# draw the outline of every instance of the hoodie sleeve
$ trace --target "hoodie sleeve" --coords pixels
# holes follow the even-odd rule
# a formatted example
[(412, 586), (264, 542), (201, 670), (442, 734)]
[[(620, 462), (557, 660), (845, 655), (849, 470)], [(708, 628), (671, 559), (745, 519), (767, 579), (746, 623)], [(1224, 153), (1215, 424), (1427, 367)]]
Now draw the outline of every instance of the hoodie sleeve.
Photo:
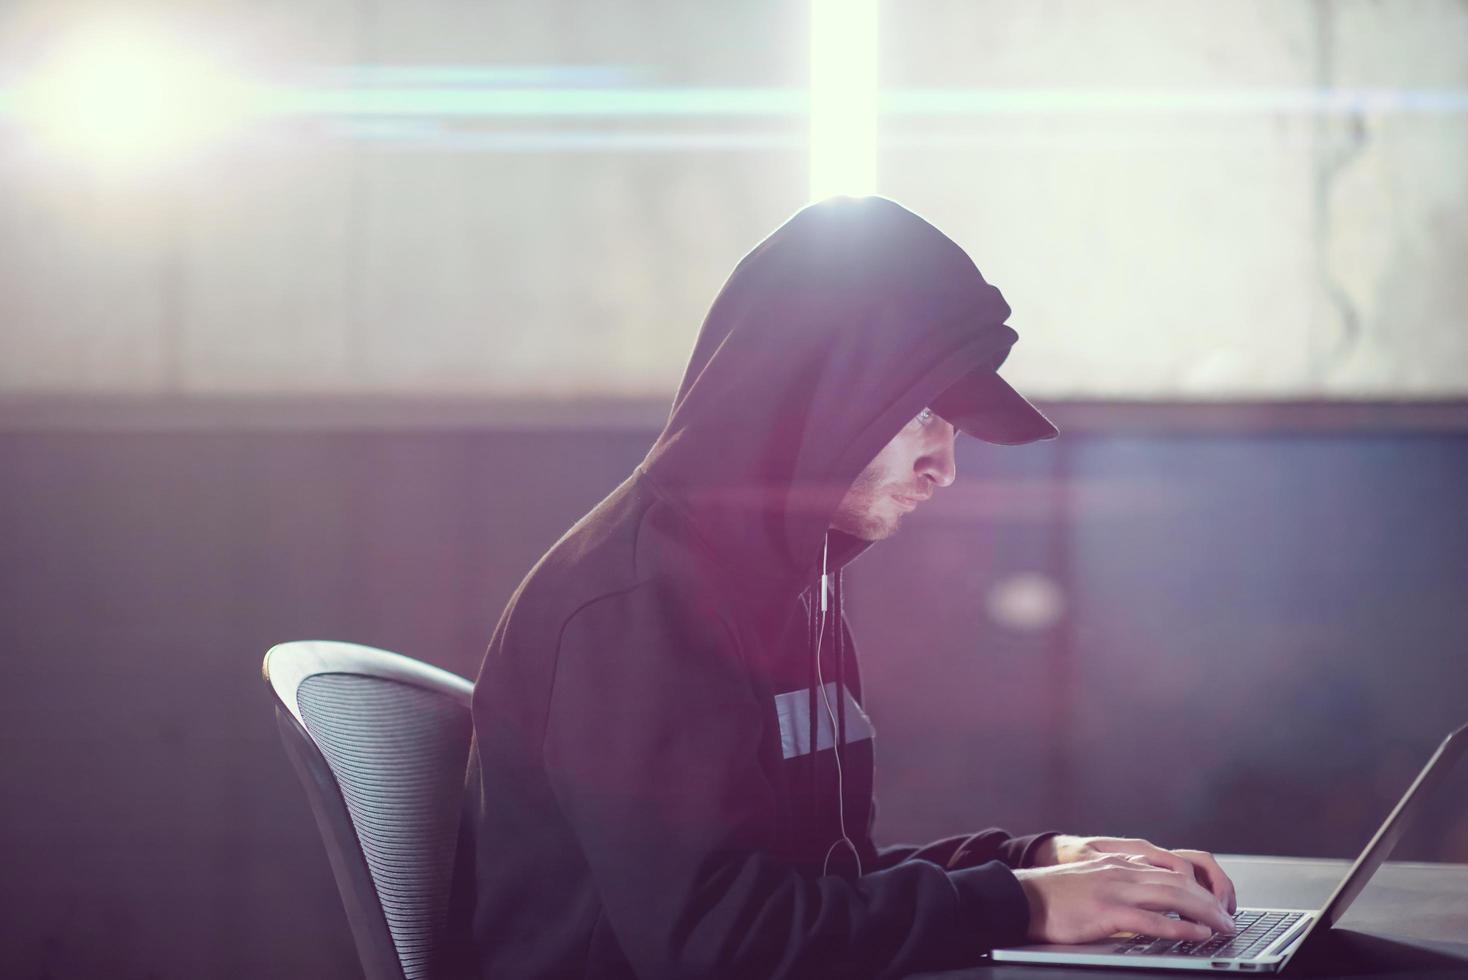
[(921, 845), (899, 844), (878, 848), (872, 843), (878, 810), (877, 800), (873, 798), (868, 823), (863, 858), (864, 865), (877, 869), (889, 868), (904, 861), (925, 860), (951, 870), (974, 867), (997, 859), (1013, 870), (1035, 866), (1036, 851), (1041, 843), (1057, 835), (1057, 830), (1014, 838), (1002, 829), (993, 828), (970, 834), (952, 836)]
[(948, 837), (922, 845), (898, 844), (874, 850), (876, 868), (886, 868), (907, 860), (926, 860), (949, 869), (968, 868), (996, 860), (1013, 869), (1033, 867), (1036, 850), (1042, 842), (1056, 835), (1055, 831), (1013, 838), (1005, 831), (995, 828), (971, 834)]
[(952, 871), (926, 861), (910, 861), (851, 880), (801, 871), (774, 857), (778, 822), (775, 793), (760, 762), (765, 712), (731, 632), (718, 613), (669, 583), (647, 582), (587, 605), (563, 629), (544, 735), (544, 765), (560, 806), (581, 845), (611, 928), (635, 972), (642, 977), (802, 977), (816, 974), (884, 978), (969, 964), (990, 947), (1021, 941), (1029, 924), (1026, 898), (1012, 872), (1000, 861)]

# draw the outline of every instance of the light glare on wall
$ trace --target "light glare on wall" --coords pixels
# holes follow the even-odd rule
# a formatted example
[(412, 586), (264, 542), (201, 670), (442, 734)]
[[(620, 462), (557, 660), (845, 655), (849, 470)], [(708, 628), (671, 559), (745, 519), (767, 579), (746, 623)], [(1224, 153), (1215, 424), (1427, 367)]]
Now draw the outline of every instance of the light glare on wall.
[(810, 159), (810, 196), (815, 201), (835, 194), (866, 195), (876, 190), (877, 50), (878, 0), (811, 0)]
[(219, 137), (237, 125), (251, 107), (252, 89), (182, 39), (138, 25), (91, 25), (68, 37), (31, 77), (20, 84), (12, 99), (13, 109), (46, 144), (108, 167), (128, 169), (156, 164)]

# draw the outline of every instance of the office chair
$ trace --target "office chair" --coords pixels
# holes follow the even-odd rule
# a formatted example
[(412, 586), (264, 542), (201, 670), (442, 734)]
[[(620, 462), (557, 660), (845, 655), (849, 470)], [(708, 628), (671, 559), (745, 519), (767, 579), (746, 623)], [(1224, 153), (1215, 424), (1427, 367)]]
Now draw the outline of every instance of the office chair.
[(304, 785), (336, 879), (367, 980), (427, 980), (440, 972), (447, 953), (446, 923), (471, 729), (470, 700), (473, 686), (467, 679), (398, 654), (343, 642), (301, 641), (273, 646), (264, 658), (263, 675), (276, 700), (277, 723), (288, 753)]

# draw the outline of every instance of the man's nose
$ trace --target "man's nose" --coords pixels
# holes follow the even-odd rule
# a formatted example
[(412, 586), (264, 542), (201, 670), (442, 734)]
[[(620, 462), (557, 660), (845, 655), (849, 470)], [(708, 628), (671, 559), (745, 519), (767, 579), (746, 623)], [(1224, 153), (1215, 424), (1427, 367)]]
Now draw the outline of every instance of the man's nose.
[(946, 487), (952, 484), (956, 477), (956, 456), (955, 452), (956, 430), (950, 425), (944, 425), (946, 431), (938, 436), (936, 444), (929, 447), (928, 451), (919, 459), (917, 469), (920, 474), (930, 479), (939, 487)]

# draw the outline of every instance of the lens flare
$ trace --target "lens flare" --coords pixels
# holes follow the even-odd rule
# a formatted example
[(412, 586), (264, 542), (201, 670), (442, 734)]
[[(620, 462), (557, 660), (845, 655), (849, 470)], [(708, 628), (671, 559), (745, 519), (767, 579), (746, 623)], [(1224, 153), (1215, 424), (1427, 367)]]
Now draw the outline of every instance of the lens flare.
[(147, 166), (175, 157), (227, 134), (251, 109), (253, 89), (184, 39), (135, 25), (108, 24), (87, 26), (66, 38), (11, 95), (12, 110), (47, 146), (109, 167), (128, 168)]

